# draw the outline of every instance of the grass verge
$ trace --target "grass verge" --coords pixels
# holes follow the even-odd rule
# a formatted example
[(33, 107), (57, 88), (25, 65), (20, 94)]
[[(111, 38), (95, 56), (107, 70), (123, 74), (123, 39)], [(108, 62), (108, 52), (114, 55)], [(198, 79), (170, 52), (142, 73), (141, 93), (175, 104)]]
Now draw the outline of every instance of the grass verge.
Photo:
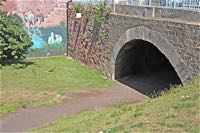
[(62, 118), (56, 121), (41, 128), (31, 131), (32, 133), (57, 132), (71, 132), (69, 133), (78, 132), (98, 132), (102, 131), (105, 133), (109, 133), (120, 132), (118, 133), (127, 132), (188, 132), (194, 132), (199, 133), (200, 131), (200, 95), (200, 77), (194, 82), (184, 86), (180, 86), (173, 88), (168, 92), (165, 93), (160, 97), (146, 101), (142, 103), (131, 105), (122, 104), (116, 107), (112, 107), (104, 108), (71, 116)]
[(90, 69), (74, 60), (67, 60), (66, 58), (58, 57), (53, 58), (33, 59), (28, 59), (24, 62), (19, 64), (14, 64), (1, 67), (0, 72), (1, 70), (1, 75), (0, 79), (1, 83), (0, 96), (0, 116), (1, 116), (8, 112), (15, 111), (16, 109), (28, 106), (36, 106), (47, 105), (60, 102), (67, 97), (65, 97), (66, 92), (71, 91), (76, 91), (94, 89), (98, 89), (103, 88), (111, 84), (110, 80), (106, 79), (98, 72)]

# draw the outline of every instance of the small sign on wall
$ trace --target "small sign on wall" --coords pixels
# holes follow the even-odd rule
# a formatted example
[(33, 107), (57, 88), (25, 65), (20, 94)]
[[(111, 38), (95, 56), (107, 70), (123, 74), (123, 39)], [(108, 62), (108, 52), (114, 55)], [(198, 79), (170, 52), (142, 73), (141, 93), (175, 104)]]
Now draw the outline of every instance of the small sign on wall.
[(82, 14), (80, 13), (76, 13), (76, 18), (79, 19), (81, 18)]

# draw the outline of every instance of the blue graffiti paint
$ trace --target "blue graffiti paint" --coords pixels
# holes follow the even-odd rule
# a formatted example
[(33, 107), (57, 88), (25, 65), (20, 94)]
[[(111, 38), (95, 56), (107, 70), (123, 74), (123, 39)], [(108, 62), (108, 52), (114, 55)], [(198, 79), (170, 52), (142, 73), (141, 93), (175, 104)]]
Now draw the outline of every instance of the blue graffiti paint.
[(40, 36), (36, 34), (32, 34), (32, 38), (33, 46), (32, 47), (33, 49), (38, 48), (42, 48), (44, 43), (46, 42), (40, 37)]

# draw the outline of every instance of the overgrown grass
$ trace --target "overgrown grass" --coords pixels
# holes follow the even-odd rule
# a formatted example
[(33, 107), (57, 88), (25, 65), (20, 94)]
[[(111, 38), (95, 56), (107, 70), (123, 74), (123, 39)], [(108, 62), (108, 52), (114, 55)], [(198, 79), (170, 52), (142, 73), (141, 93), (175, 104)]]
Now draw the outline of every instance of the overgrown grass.
[(116, 107), (112, 107), (104, 108), (94, 111), (87, 112), (77, 115), (62, 118), (56, 121), (41, 128), (35, 130), (32, 132), (39, 132), (43, 133), (48, 132), (67, 132), (71, 133), (76, 132), (89, 132), (93, 133), (101, 131), (105, 133), (111, 133), (118, 132), (120, 133), (125, 132), (129, 133), (130, 132), (193, 132), (200, 133), (200, 100), (200, 78), (193, 83), (185, 86), (180, 86), (172, 89), (168, 92), (164, 94), (160, 97), (146, 101), (142, 103), (131, 105), (122, 104)]
[(53, 58), (37, 59), (28, 59), (23, 63), (16, 64), (7, 66), (3, 66), (0, 70), (1, 70), (1, 77), (0, 82), (1, 80), (0, 103), (0, 116), (8, 112), (13, 111), (19, 108), (29, 106), (35, 106), (48, 105), (54, 103), (60, 102), (65, 98), (65, 93), (68, 91), (77, 91), (82, 90), (97, 89), (105, 87), (110, 85), (111, 81), (103, 77), (100, 73), (90, 69), (74, 60), (67, 60), (66, 58), (58, 57)]

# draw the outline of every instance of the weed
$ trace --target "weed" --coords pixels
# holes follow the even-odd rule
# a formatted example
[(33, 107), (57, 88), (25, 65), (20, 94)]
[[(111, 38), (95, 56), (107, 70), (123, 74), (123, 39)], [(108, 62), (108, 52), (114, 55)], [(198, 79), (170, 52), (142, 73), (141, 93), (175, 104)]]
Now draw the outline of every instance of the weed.
[(81, 11), (81, 3), (80, 2), (77, 4), (76, 5), (75, 7), (76, 13), (80, 13)]
[(142, 115), (142, 113), (138, 111), (137, 111), (134, 113), (134, 117), (137, 117)]
[(13, 68), (16, 69), (22, 69), (26, 67), (26, 65), (25, 64), (21, 64), (17, 63), (18, 64), (12, 64)]
[(62, 96), (66, 95), (65, 94), (65, 91), (61, 90), (59, 90), (58, 93), (59, 94)]
[(114, 133), (119, 130), (123, 128), (123, 126), (121, 125), (117, 126), (116, 126), (107, 130), (103, 131), (107, 133), (109, 132), (110, 133)]
[(144, 123), (137, 123), (137, 124), (130, 126), (133, 128), (143, 128), (144, 127)]
[(31, 71), (34, 76), (37, 74), (35, 67), (34, 69), (33, 67)]
[(139, 105), (135, 110), (134, 115), (134, 117), (137, 117), (142, 115), (142, 109)]
[(56, 68), (56, 67), (52, 68), (47, 71), (49, 72), (52, 73), (50, 72), (55, 72)]
[(175, 109), (188, 109), (196, 105), (195, 104), (194, 102), (182, 102), (184, 103), (179, 103), (174, 106)]

